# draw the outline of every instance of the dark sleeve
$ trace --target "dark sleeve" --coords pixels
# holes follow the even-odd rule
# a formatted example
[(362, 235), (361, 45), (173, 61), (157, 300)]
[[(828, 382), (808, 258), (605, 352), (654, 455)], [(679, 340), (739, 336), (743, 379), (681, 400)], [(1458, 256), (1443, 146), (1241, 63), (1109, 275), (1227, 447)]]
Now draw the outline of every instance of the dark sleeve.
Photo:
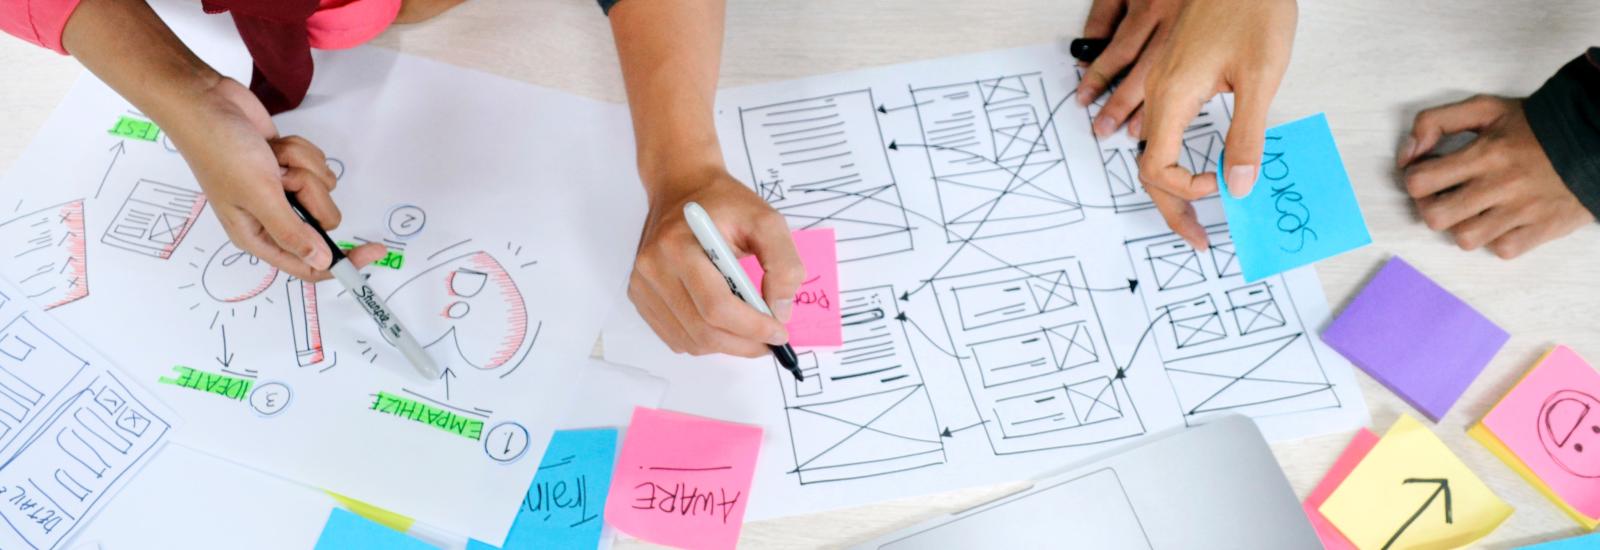
[(609, 11), (621, 0), (598, 0), (599, 5), (605, 14), (609, 15)]
[(1600, 218), (1600, 48), (1590, 48), (1586, 53), (1567, 64), (1526, 100), (1524, 110), (1532, 131), (1563, 181), (1589, 211)]

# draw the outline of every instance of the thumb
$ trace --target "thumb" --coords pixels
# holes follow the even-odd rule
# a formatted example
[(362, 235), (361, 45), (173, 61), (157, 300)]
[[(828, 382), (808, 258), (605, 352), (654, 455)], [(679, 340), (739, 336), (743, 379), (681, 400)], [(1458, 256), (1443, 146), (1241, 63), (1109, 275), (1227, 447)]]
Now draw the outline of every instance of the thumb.
[(325, 270), (332, 266), (332, 254), (318, 233), (304, 220), (297, 214), (282, 195), (273, 200), (257, 201), (250, 212), (259, 222), (278, 247), (303, 261), (315, 270)]
[(1224, 150), (1224, 165), (1219, 175), (1228, 192), (1235, 198), (1243, 198), (1249, 195), (1259, 177), (1263, 153), (1267, 111), (1270, 103), (1270, 94), (1248, 89), (1236, 93), (1235, 115), (1228, 133)]
[(762, 295), (779, 322), (787, 323), (792, 315), (794, 299), (807, 274), (791, 235), (783, 217), (775, 212), (759, 218), (744, 247), (757, 256), (764, 272), (762, 283)]

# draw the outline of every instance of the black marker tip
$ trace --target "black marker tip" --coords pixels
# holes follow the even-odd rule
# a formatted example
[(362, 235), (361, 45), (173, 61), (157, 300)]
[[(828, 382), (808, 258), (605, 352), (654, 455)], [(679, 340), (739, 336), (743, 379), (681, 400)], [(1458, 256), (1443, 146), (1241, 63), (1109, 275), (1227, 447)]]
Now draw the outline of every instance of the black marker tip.
[(804, 377), (799, 367), (797, 354), (789, 344), (785, 344), (780, 346), (769, 346), (775, 357), (781, 366), (790, 372), (795, 377), (796, 381), (803, 381)]

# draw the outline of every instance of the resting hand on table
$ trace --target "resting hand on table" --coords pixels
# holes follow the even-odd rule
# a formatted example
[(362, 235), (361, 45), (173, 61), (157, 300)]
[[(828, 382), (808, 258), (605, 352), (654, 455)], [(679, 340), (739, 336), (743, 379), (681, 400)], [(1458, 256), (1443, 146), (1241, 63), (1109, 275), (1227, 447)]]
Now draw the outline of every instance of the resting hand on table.
[[(713, 168), (663, 184), (652, 185), (651, 202), (629, 287), (628, 295), (643, 318), (674, 352), (701, 355), (721, 352), (752, 358), (768, 353), (767, 345), (785, 344), (789, 337), (783, 326), (792, 313), (793, 300), (804, 277), (804, 270), (784, 218), (741, 182), (735, 181), (723, 168)], [(682, 213), (685, 203), (698, 202), (710, 215), (736, 254), (755, 253), (763, 268), (762, 294), (776, 317), (764, 315), (735, 296), (694, 237)]]
[(1206, 247), (1205, 233), (1189, 203), (1217, 191), (1215, 174), (1193, 175), (1177, 164), (1184, 130), (1205, 102), (1220, 92), (1234, 92), (1236, 109), (1226, 144), (1230, 192), (1243, 197), (1253, 188), (1263, 147), (1266, 113), (1290, 58), (1297, 13), (1295, 0), (1193, 0), (1181, 2), (1158, 0), (1096, 0), (1084, 32), (1087, 37), (1106, 36), (1121, 15), (1107, 49), (1090, 66), (1078, 91), (1082, 105), (1101, 94), (1120, 73), (1128, 72), (1093, 124), (1097, 135), (1108, 135), (1132, 115), (1129, 132), (1148, 141), (1140, 160), (1141, 180), (1170, 227), (1197, 249)]
[[(1486, 247), (1498, 257), (1512, 259), (1542, 244), (1571, 233), (1596, 220), (1562, 181), (1528, 124), (1521, 99), (1479, 96), (1459, 102), (1426, 110), (1416, 116), (1411, 134), (1397, 157), (1397, 165), (1404, 170), (1404, 188), (1414, 200), (1428, 228), (1449, 233), (1464, 251)], [(1478, 136), (1463, 149), (1436, 157), (1426, 156), (1446, 134), (1473, 131)]]

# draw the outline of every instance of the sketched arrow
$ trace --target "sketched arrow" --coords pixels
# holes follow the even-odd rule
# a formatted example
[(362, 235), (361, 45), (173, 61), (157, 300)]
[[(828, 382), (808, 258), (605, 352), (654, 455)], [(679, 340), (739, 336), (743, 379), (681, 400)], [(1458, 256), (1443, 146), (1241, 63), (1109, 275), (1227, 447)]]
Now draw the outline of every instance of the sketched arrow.
[(947, 427), (939, 434), (944, 438), (952, 438), (955, 433), (959, 432), (979, 426), (980, 426), (989, 422), (989, 420), (983, 420), (977, 423), (963, 427), (954, 429)]
[(222, 350), (222, 356), (213, 358), (224, 368), (230, 367), (233, 360), (234, 355), (228, 351), (228, 343), (225, 325), (221, 325), (220, 328), (223, 352)]
[(1401, 484), (1422, 483), (1433, 483), (1438, 485), (1431, 495), (1417, 510), (1388, 540), (1382, 548), (1387, 550), (1393, 546), (1401, 535), (1421, 516), (1442, 493), (1444, 497), (1444, 505), (1445, 523), (1453, 524), (1453, 508), (1451, 494), (1447, 479), (1441, 478), (1407, 478)]
[(879, 113), (883, 114), (908, 108), (924, 105), (932, 102), (930, 101), (925, 101), (923, 102), (915, 103), (892, 108), (886, 108), (884, 104), (880, 104), (877, 109)]
[(117, 140), (115, 144), (107, 150), (112, 152), (112, 157), (95, 193), (94, 198), (99, 198), (118, 159), (125, 154), (126, 146), (126, 142), (122, 140)]
[(450, 380), (457, 376), (450, 367), (445, 367), (439, 378), (444, 381), (445, 385), (446, 398), (447, 402), (450, 398)]
[(1136, 345), (1125, 366), (1119, 367), (1114, 378), (1119, 379), (1126, 378), (1126, 374), (1134, 363), (1140, 350), (1156, 324), (1162, 319), (1170, 315), (1171, 310), (1167, 310), (1153, 319), (1147, 327), (1142, 333)]
[(903, 311), (894, 318), (904, 324), (908, 323), (916, 329), (930, 345), (942, 353), (948, 356), (959, 359), (968, 359), (971, 357), (959, 355), (953, 352), (947, 351), (942, 348), (915, 321), (910, 319)]

